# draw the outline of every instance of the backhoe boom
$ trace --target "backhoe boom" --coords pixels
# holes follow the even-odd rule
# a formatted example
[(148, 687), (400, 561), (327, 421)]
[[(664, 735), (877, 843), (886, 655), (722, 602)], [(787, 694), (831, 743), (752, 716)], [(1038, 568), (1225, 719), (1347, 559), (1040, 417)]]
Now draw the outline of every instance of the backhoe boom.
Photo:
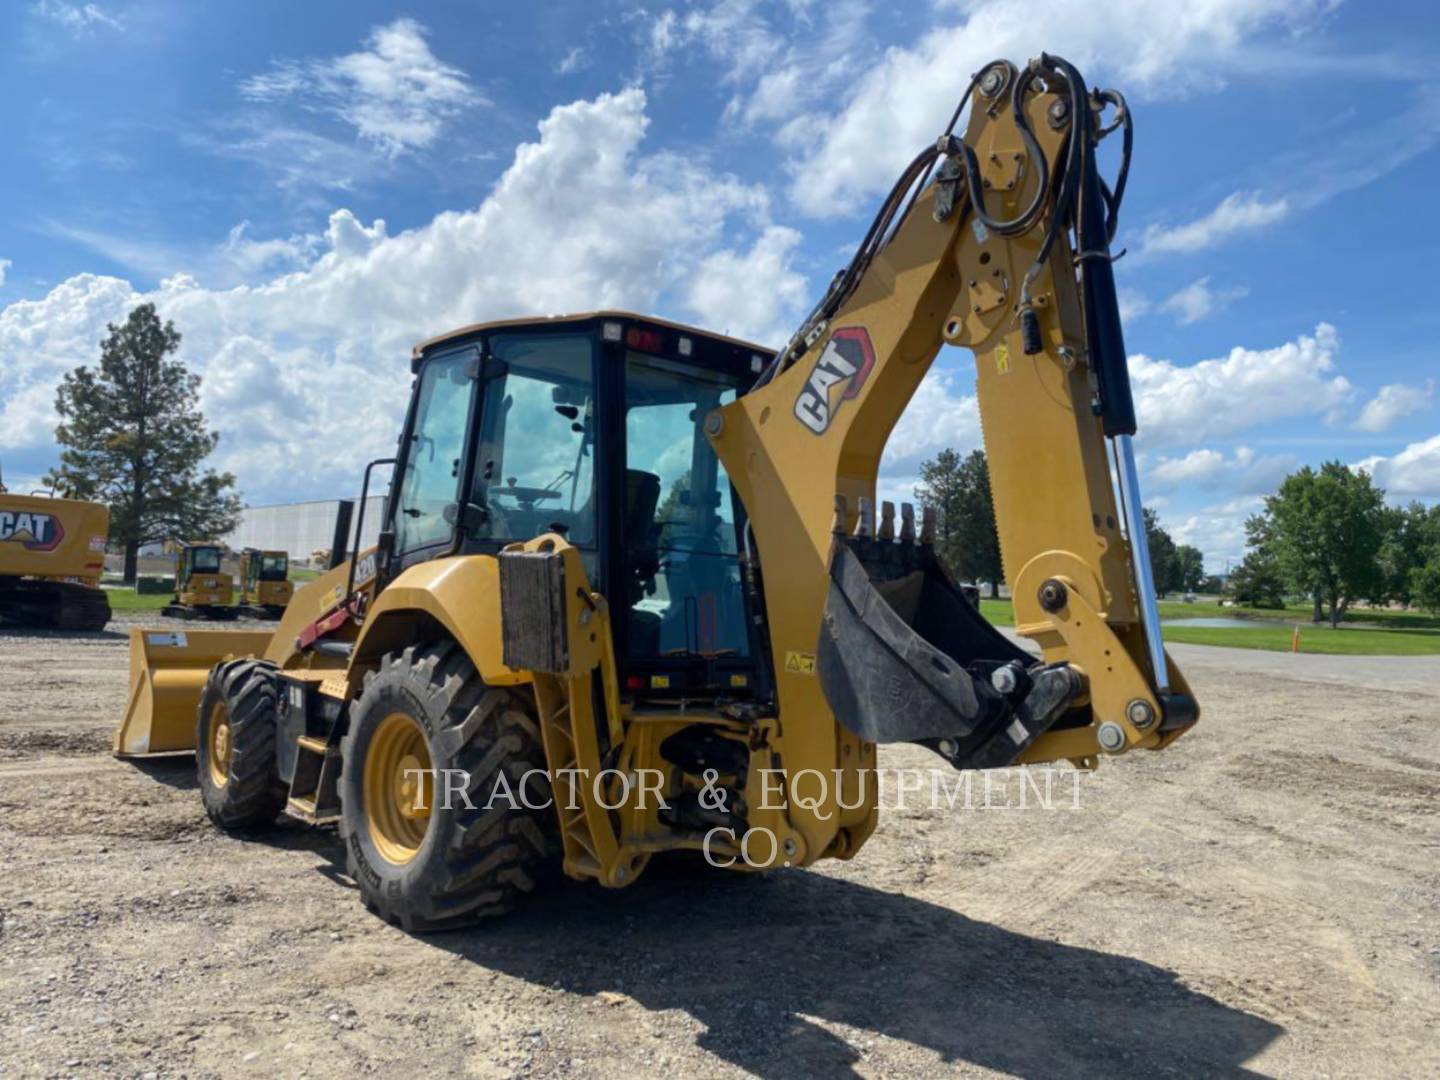
[[(711, 439), (748, 507), (760, 566), (782, 717), (831, 708), (842, 726), (870, 741), (922, 741), (962, 768), (1062, 758), (1089, 765), (1099, 753), (1165, 745), (1198, 716), (1187, 686), (1161, 649), (1143, 538), (1138, 489), (1128, 437), (1136, 430), (1108, 247), (1118, 200), (1103, 187), (1093, 160), (1100, 109), (1114, 104), (1130, 131), (1119, 94), (1090, 95), (1070, 64), (1045, 56), (1022, 71), (999, 61), (977, 75), (965, 139), (947, 133), (906, 171), (853, 263), (756, 388), (716, 416)], [(884, 445), (943, 345), (966, 346), (976, 355), (978, 399), (1004, 564), (1014, 601), (1017, 632), (1041, 648), (1043, 664), (1015, 647), (968, 609), (928, 546), (894, 534), (890, 509), (874, 523), (877, 471)], [(1110, 453), (1114, 452), (1124, 506), (1117, 505)], [(936, 163), (935, 179), (900, 209)]]

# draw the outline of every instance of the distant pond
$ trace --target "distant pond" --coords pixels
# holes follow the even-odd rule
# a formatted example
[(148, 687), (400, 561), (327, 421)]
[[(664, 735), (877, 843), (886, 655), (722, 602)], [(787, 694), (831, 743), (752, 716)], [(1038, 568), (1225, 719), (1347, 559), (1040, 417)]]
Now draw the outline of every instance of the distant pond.
[(1196, 618), (1183, 618), (1161, 619), (1162, 625), (1167, 626), (1207, 628), (1260, 628), (1267, 624), (1258, 620), (1229, 617), (1200, 617)]

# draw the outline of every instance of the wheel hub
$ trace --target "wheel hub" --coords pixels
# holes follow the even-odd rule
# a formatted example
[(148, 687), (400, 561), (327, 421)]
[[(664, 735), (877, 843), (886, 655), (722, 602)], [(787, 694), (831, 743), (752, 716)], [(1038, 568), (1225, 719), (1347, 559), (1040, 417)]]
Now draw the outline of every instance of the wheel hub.
[(365, 753), (363, 768), (363, 805), (370, 838), (380, 856), (393, 864), (403, 865), (414, 859), (423, 844), (430, 823), (432, 783), (429, 771), (433, 765), (423, 732), (414, 718), (405, 712), (395, 712), (385, 717), (377, 727)]
[(222, 787), (227, 783), (232, 750), (232, 743), (228, 712), (223, 702), (217, 702), (212, 709), (209, 722), (208, 764), (211, 781), (218, 787)]
[(419, 758), (412, 754), (407, 754), (401, 760), (397, 770), (397, 808), (403, 817), (413, 821), (429, 819), (430, 814), (428, 776)]

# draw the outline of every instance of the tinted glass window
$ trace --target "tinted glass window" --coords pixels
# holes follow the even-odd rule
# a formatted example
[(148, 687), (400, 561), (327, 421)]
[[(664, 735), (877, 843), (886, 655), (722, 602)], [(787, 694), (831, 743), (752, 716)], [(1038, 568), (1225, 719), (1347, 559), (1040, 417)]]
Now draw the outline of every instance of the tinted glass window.
[(709, 411), (734, 399), (736, 389), (718, 374), (633, 352), (627, 360), (625, 425), (627, 462), (625, 535), (630, 614), (629, 651), (632, 656), (745, 656), (748, 642), (739, 567), (736, 519), (729, 481), (701, 428)]
[(198, 548), (191, 551), (191, 564), (193, 571), (201, 573), (214, 573), (219, 572), (221, 564), (221, 556), (218, 548)]
[(549, 531), (561, 532), (576, 546), (594, 546), (596, 532), (593, 493), (595, 413), (593, 336), (589, 334), (503, 335), (490, 340), (490, 354), (505, 365), (503, 375), (485, 380), (471, 502), (482, 510), (467, 532), (472, 539), (526, 540)]
[(415, 417), (407, 448), (395, 511), (396, 552), (405, 553), (449, 541), (454, 527), (444, 517), (445, 508), (456, 501), (471, 393), (475, 384), (468, 371), (476, 356), (471, 349), (429, 359), (421, 370), (417, 392)]

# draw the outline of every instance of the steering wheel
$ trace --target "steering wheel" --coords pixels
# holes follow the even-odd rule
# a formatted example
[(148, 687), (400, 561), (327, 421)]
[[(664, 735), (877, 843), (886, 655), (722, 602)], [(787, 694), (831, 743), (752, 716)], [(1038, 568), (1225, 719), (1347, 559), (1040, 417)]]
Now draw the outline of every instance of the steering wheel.
[(518, 501), (522, 506), (527, 507), (547, 500), (560, 498), (562, 493), (553, 489), (509, 485), (492, 487), (489, 493), (491, 497), (502, 496), (508, 496)]

